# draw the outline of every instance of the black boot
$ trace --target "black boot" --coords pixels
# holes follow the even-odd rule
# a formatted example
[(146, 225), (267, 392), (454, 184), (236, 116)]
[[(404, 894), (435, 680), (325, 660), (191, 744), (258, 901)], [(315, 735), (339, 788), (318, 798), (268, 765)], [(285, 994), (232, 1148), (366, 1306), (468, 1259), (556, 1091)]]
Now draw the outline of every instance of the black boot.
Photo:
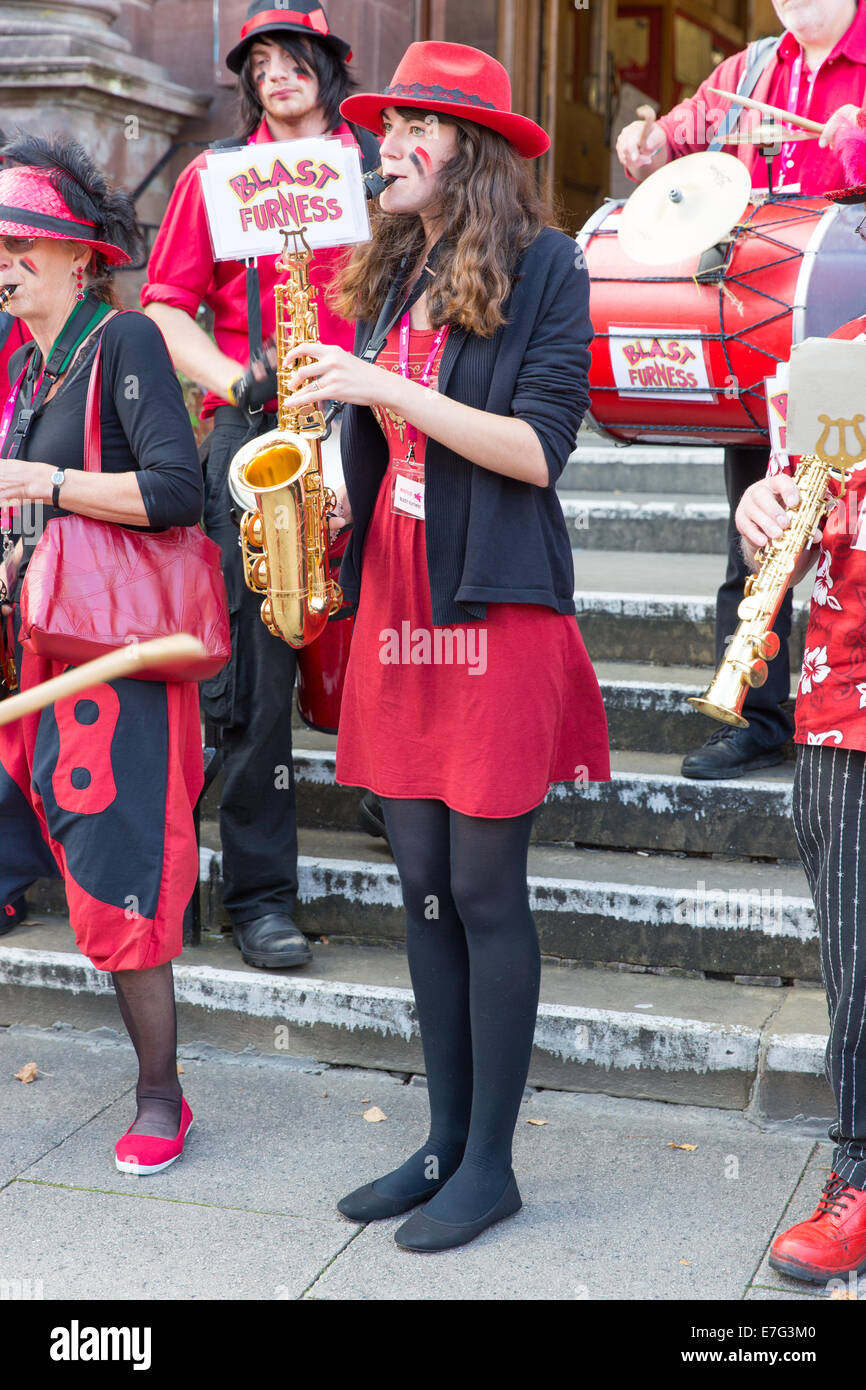
[(312, 961), (312, 951), (304, 936), (285, 912), (273, 912), (233, 926), (233, 942), (241, 951), (244, 962), (259, 968), (291, 968), (304, 965)]

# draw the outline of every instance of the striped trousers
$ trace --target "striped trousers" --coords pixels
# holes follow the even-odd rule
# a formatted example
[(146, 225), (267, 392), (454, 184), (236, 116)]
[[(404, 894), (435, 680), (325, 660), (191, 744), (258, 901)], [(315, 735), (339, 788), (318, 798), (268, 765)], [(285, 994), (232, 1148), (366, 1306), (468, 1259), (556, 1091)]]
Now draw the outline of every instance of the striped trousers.
[(828, 1001), (830, 1032), (825, 1068), (836, 1101), (837, 1117), (829, 1132), (836, 1146), (833, 1170), (853, 1187), (866, 1190), (866, 825), (866, 752), (839, 747), (808, 745), (798, 747), (793, 799), (794, 828), (800, 855), (814, 900), (820, 938), (822, 975)]

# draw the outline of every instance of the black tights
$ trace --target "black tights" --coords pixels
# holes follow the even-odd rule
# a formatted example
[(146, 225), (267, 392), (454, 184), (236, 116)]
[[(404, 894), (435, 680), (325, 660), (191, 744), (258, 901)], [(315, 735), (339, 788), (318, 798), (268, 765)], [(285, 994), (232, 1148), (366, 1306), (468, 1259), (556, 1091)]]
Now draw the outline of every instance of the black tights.
[(136, 1090), (138, 1110), (132, 1132), (174, 1139), (180, 1124), (181, 1087), (178, 1080), (176, 1056), (177, 1031), (172, 966), (169, 962), (155, 968), (113, 972), (113, 980), (120, 1012), (136, 1052), (139, 1066), (139, 1080)]
[(375, 1182), (376, 1191), (393, 1198), (434, 1191), (425, 1212), (443, 1222), (462, 1223), (480, 1218), (501, 1197), (510, 1176), (512, 1140), (528, 1072), (539, 994), (540, 952), (528, 900), (527, 859), (533, 812), (510, 819), (473, 818), (455, 813), (438, 800), (383, 800), (385, 822), (401, 880), (406, 914), (407, 951), (426, 1065), (431, 1124), (428, 1142), (400, 1168)]

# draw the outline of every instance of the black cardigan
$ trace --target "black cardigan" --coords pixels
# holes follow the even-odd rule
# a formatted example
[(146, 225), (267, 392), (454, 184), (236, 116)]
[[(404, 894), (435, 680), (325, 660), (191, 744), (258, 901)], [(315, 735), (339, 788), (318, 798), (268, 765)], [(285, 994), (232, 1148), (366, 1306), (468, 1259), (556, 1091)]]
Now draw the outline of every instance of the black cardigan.
[[(434, 624), (445, 627), (485, 617), (487, 602), (531, 603), (574, 615), (571, 542), (554, 486), (575, 444), (577, 431), (589, 402), (588, 377), (592, 331), (589, 314), (589, 279), (573, 241), (561, 232), (546, 228), (528, 249), (518, 267), (513, 289), (504, 309), (509, 321), (489, 339), (452, 328), (443, 351), (438, 387), (440, 393), (483, 411), (523, 418), (534, 428), (542, 445), (550, 474), (547, 488), (519, 481), (475, 465), (431, 438), (427, 443), (425, 463), (425, 532)], [(363, 543), (388, 460), (387, 444), (370, 408), (348, 406), (342, 433), (343, 470), (355, 526), (340, 568), (340, 582), (350, 603), (359, 599)], [(361, 354), (371, 335), (372, 324), (359, 321), (354, 352)]]

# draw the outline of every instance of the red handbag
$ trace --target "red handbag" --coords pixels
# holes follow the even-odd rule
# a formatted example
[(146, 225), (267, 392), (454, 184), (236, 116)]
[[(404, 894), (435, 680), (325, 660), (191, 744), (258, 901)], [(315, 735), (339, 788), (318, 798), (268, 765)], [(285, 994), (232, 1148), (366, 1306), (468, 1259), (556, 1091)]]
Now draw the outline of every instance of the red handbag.
[[(218, 673), (231, 655), (229, 616), (219, 547), (196, 526), (177, 526), (158, 533), (143, 532), (77, 514), (51, 518), (35, 547), (23, 580), (20, 598), (22, 644), (40, 656), (75, 666), (126, 645), (180, 632), (190, 633), (203, 643), (208, 655), (186, 666), (148, 669), (135, 674), (138, 679), (172, 681), (202, 681)], [(84, 471), (101, 472), (101, 433), (99, 410), (102, 371), (100, 343), (91, 372), (85, 418)]]

